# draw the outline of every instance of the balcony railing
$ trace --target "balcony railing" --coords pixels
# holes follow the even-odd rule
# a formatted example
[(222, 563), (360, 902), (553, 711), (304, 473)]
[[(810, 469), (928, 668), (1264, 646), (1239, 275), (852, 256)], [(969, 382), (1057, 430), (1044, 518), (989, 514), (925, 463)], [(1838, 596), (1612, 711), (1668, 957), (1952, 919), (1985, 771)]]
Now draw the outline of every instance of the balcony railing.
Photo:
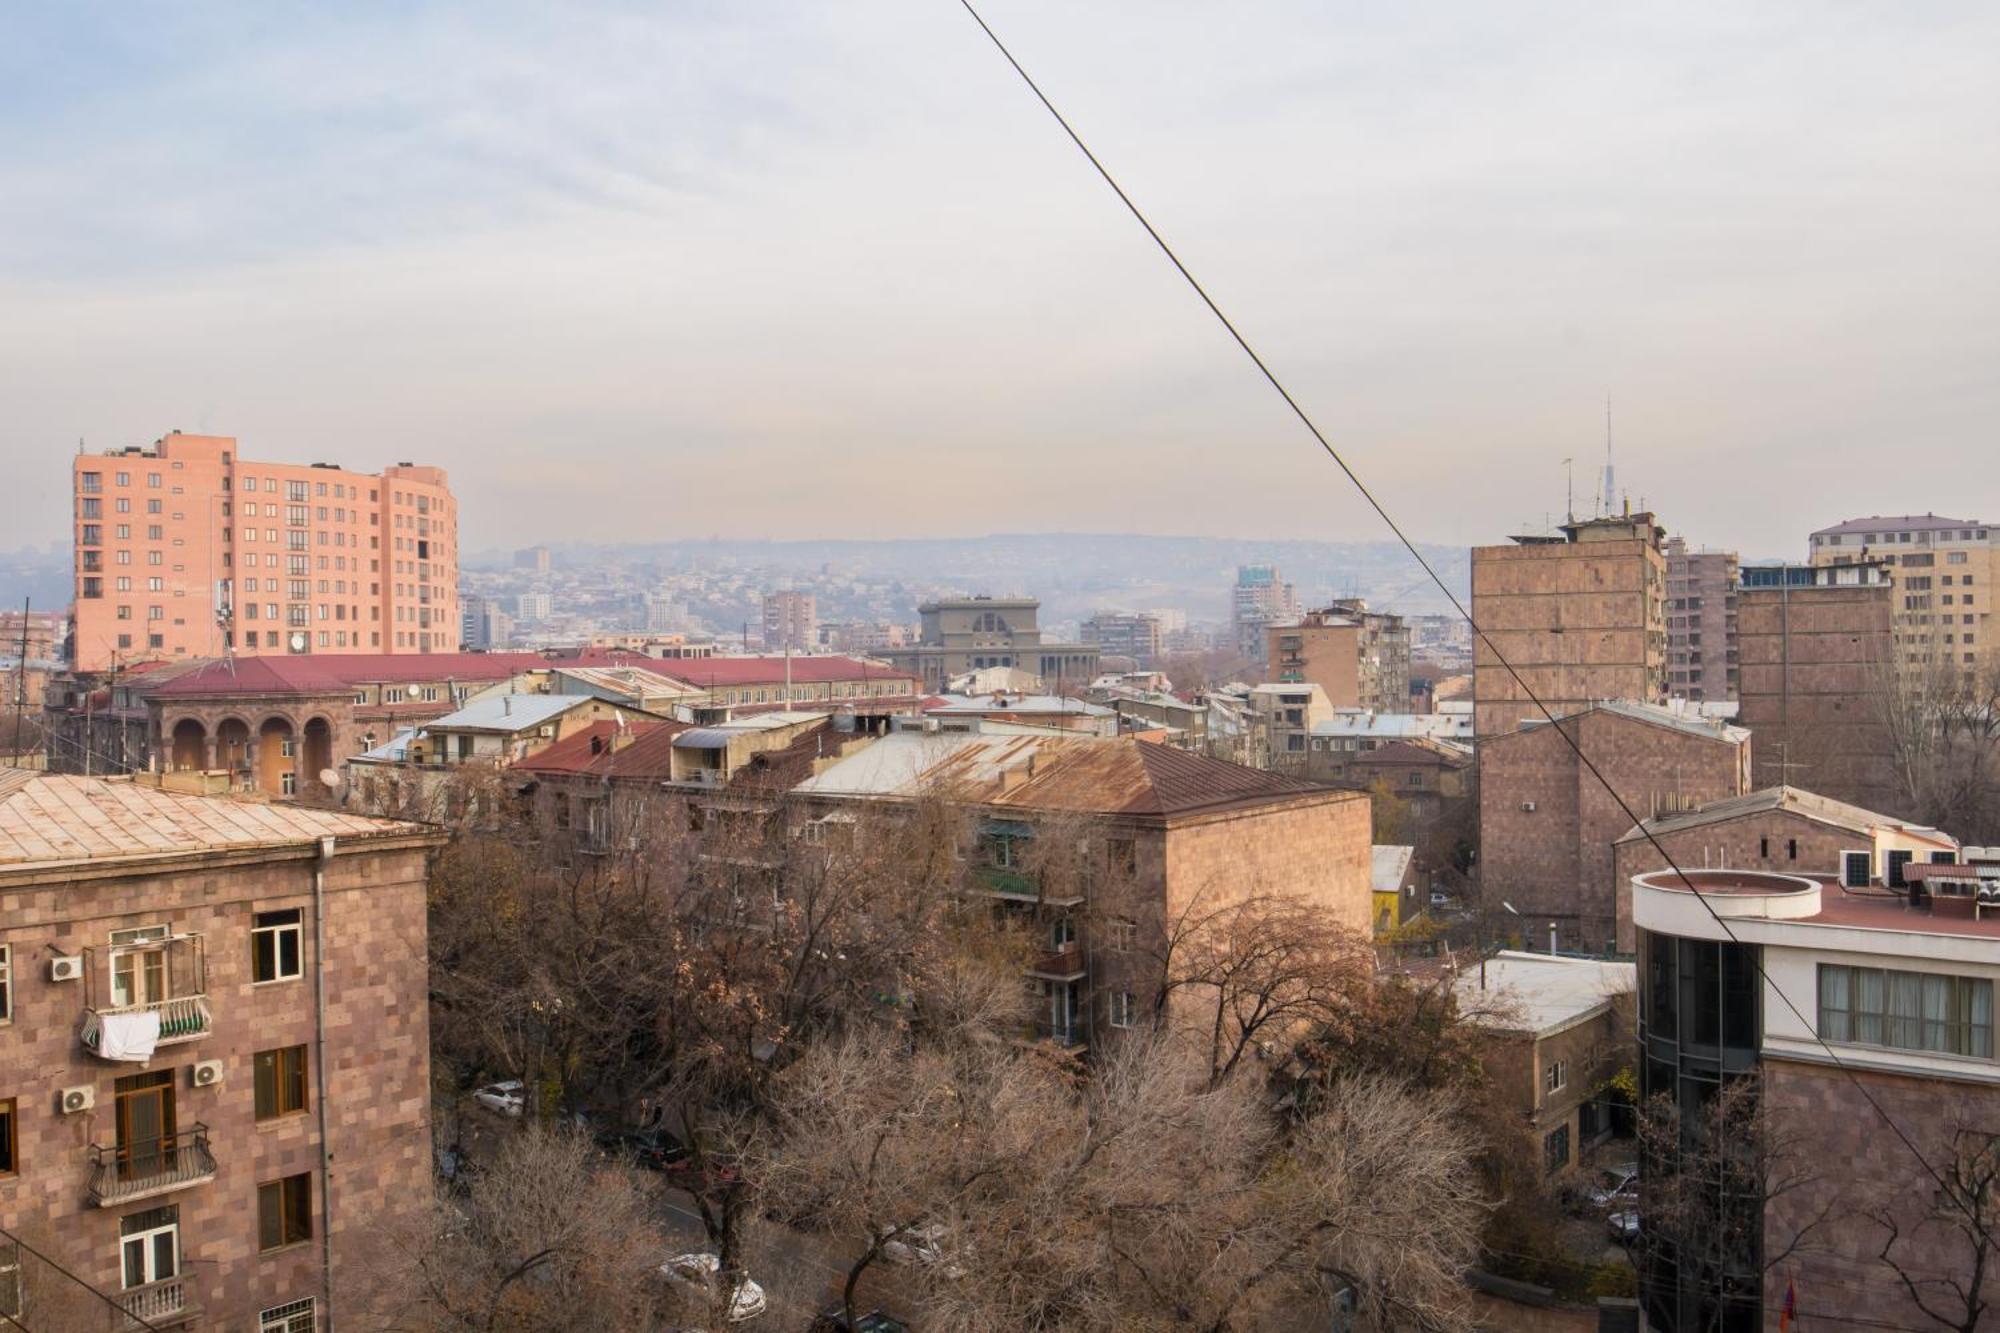
[(179, 1323), (191, 1314), (186, 1302), (185, 1280), (179, 1276), (123, 1291), (117, 1300), (128, 1318), (116, 1322), (121, 1329), (135, 1329)]
[(1088, 1044), (1082, 1018), (1060, 1022), (1044, 1018), (1035, 1021), (1030, 1027), (1034, 1040), (1050, 1042), (1064, 1049), (1079, 1049)]
[(1037, 876), (1007, 867), (984, 865), (975, 867), (975, 886), (979, 891), (1011, 899), (1039, 901), (1052, 906), (1073, 906), (1083, 901), (1082, 895), (1072, 892), (1045, 895), (1042, 884)]
[(1088, 969), (1083, 950), (1073, 945), (1064, 949), (1043, 953), (1030, 966), (1029, 975), (1037, 978), (1058, 981), (1073, 981), (1087, 976)]
[(210, 1152), (207, 1126), (199, 1123), (175, 1134), (110, 1146), (92, 1145), (90, 1152), (93, 1170), (90, 1191), (94, 1204), (107, 1207), (203, 1183), (213, 1179), (217, 1166)]
[(212, 1020), (207, 998), (204, 994), (191, 994), (143, 1004), (87, 1009), (80, 1033), (81, 1044), (94, 1054), (99, 1051), (104, 1019), (110, 1016), (154, 1012), (159, 1015), (159, 1033), (155, 1043), (162, 1046), (196, 1040), (210, 1034)]

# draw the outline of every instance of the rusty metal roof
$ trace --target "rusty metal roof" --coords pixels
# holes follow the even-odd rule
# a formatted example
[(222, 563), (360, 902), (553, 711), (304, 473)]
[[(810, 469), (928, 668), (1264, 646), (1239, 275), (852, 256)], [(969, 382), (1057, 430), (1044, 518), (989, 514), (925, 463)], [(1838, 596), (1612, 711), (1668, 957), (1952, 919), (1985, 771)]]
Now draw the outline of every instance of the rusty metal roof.
[(1133, 738), (1028, 735), (905, 733), (890, 735), (798, 786), (801, 793), (834, 796), (910, 797), (931, 790), (992, 807), (1116, 815), (1169, 816), (1318, 795), (1359, 796), (1279, 774), (1252, 769)]
[(327, 836), (343, 839), (427, 833), (421, 826), (301, 806), (173, 792), (125, 778), (105, 778), (0, 770), (0, 867), (25, 867), (100, 859), (174, 855), (310, 843)]

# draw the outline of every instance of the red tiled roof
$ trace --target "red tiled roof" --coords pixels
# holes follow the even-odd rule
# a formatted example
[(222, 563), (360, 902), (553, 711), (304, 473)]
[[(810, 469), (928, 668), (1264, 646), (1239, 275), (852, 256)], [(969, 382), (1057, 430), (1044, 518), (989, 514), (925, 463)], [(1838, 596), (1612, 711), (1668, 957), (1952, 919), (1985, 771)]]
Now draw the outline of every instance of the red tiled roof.
[(417, 654), (341, 654), (257, 657), (213, 660), (148, 693), (158, 697), (229, 693), (324, 693), (375, 683), (500, 680), (519, 673), (565, 665), (601, 666), (631, 664), (654, 666), (654, 660), (620, 650), (593, 649), (567, 656), (530, 652)]
[(615, 721), (598, 721), (512, 765), (515, 771), (550, 777), (585, 776), (609, 779), (664, 780), (669, 776), (672, 739), (689, 727), (677, 721), (635, 721), (629, 724), (630, 740), (621, 747), (592, 750), (592, 741), (608, 748), (618, 732)]
[[(733, 688), (748, 685), (783, 685), (787, 675), (786, 658), (754, 656), (648, 661), (649, 668), (682, 681), (706, 688)], [(880, 662), (845, 656), (797, 656), (790, 659), (789, 669), (792, 682), (799, 685), (864, 680), (907, 681), (914, 685), (915, 677)]]

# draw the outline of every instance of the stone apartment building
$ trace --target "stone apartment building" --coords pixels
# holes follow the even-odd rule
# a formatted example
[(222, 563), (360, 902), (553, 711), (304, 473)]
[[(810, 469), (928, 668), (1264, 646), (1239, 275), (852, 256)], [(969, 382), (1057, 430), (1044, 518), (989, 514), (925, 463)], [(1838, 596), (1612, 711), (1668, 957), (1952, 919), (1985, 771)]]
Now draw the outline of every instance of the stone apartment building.
[[(1630, 887), (1639, 948), (1639, 1069), (1642, 1094), (1672, 1096), (1683, 1106), (1702, 1105), (1736, 1078), (1761, 1073), (1761, 1104), (1806, 1147), (1781, 1169), (1798, 1182), (1734, 1225), (1724, 1232), (1753, 1238), (1728, 1258), (1730, 1309), (1717, 1311), (1715, 1287), (1678, 1281), (1674, 1235), (1657, 1229), (1640, 1252), (1641, 1298), (1650, 1328), (1776, 1328), (1791, 1289), (1794, 1328), (1944, 1326), (1913, 1301), (1908, 1279), (1931, 1307), (1970, 1327), (1972, 1315), (1950, 1284), (1990, 1307), (2000, 1299), (2000, 1272), (1988, 1261), (1979, 1291), (1968, 1291), (1977, 1256), (1962, 1234), (1937, 1222), (1941, 1201), (1905, 1138), (1940, 1172), (1965, 1153), (1988, 1152), (2000, 1105), (1994, 1062), (1993, 990), (2000, 981), (2000, 921), (1978, 916), (1970, 898), (1914, 906), (1905, 893), (1844, 888), (1825, 877), (1743, 869), (1689, 871), (1706, 905), (1667, 871), (1638, 875)], [(1665, 1174), (1681, 1163), (1667, 1159), (1648, 1168)], [(1822, 1216), (1803, 1245), (1793, 1248), (1804, 1228)]]
[(1631, 885), (1636, 876), (1668, 868), (1660, 848), (1681, 868), (1733, 868), (1824, 878), (1856, 891), (1875, 885), (1901, 890), (1908, 865), (1957, 860), (1959, 843), (1942, 833), (1793, 787), (1773, 787), (1703, 804), (1692, 810), (1649, 818), (1617, 840), (1613, 851), (1618, 889), (1618, 939), (1621, 952), (1635, 947), (1631, 910)]
[[(837, 816), (858, 802), (900, 804), (927, 792), (946, 792), (971, 814), (976, 839), (970, 855), (976, 889), (1044, 934), (1048, 949), (1028, 972), (1044, 1006), (1035, 1034), (1071, 1050), (1103, 1043), (1138, 1021), (1139, 1007), (1156, 987), (1168, 929), (1197, 903), (1216, 905), (1261, 892), (1299, 894), (1323, 907), (1329, 921), (1365, 936), (1370, 931), (1372, 851), (1368, 798), (1138, 740), (1032, 736), (942, 735), (899, 731), (849, 754), (792, 788), (800, 820)], [(1062, 838), (1056, 856), (1076, 850), (1079, 874), (1060, 882), (1038, 878), (1036, 838)]]
[(1267, 626), (1296, 620), (1301, 612), (1300, 600), (1293, 584), (1284, 581), (1277, 565), (1240, 565), (1231, 592), (1231, 608), (1236, 650), (1246, 657), (1261, 664), (1266, 662)]
[(1756, 787), (1800, 786), (1844, 802), (1894, 811), (1902, 801), (1891, 758), (1884, 708), (1895, 677), (1893, 590), (1882, 565), (1851, 564), (1840, 566), (1752, 566), (1742, 570), (1738, 635), (1741, 670), (1738, 721), (1756, 734)]
[(1633, 997), (1637, 981), (1633, 964), (1568, 958), (1528, 952), (1502, 951), (1459, 975), (1454, 985), (1460, 1011), (1489, 1035), (1481, 1059), (1499, 1099), (1520, 1113), (1539, 1149), (1544, 1178), (1551, 1183), (1573, 1175), (1588, 1152), (1609, 1137), (1614, 1128), (1609, 1110), (1597, 1091), (1630, 1062), (1633, 1033)]
[(1033, 598), (979, 596), (944, 598), (920, 606), (920, 638), (918, 644), (884, 648), (881, 656), (901, 673), (916, 677), (928, 691), (941, 691), (951, 679), (988, 667), (1012, 667), (1041, 677), (1045, 689), (1058, 694), (1083, 688), (1098, 675), (1099, 649), (1092, 644), (1045, 641), (1038, 624), (1039, 601)]
[(1266, 659), (1272, 680), (1281, 683), (1311, 683), (1322, 687), (1334, 708), (1358, 708), (1379, 713), (1410, 712), (1410, 642), (1408, 629), (1401, 616), (1369, 611), (1364, 600), (1351, 598), (1308, 613), (1296, 621), (1266, 627)]
[(1490, 911), (1510, 902), (1521, 915), (1520, 927), (1538, 942), (1552, 929), (1564, 949), (1591, 952), (1616, 950), (1617, 924), (1614, 846), (1634, 824), (1560, 734), (1566, 732), (1617, 794), (1641, 820), (1748, 792), (1751, 770), (1750, 732), (1659, 706), (1604, 702), (1562, 717), (1554, 724), (1527, 724), (1510, 734), (1483, 738), (1478, 747), (1481, 893)]
[(762, 642), (767, 650), (775, 651), (788, 648), (795, 653), (809, 652), (818, 642), (818, 623), (815, 595), (809, 591), (781, 590), (764, 594), (762, 602)]
[(151, 445), (78, 456), (73, 460), (75, 585), (74, 666), (95, 672), (143, 657), (185, 660), (224, 656), (455, 652), (459, 641), (457, 510), (444, 470), (402, 462), (377, 473), (357, 473), (328, 464), (256, 463), (242, 456), (235, 438), (171, 433)]
[(1082, 642), (1096, 647), (1102, 656), (1117, 656), (1129, 658), (1142, 669), (1157, 666), (1163, 651), (1163, 632), (1159, 618), (1150, 614), (1101, 611), (1081, 623), (1079, 635)]
[[(442, 839), (428, 829), (303, 808), (179, 794), (131, 780), (0, 771), (0, 1275), (0, 1298), (27, 1328), (110, 1328), (183, 1326), (299, 1333), (331, 1325), (336, 1307), (355, 1316), (391, 1266), (394, 1240), (424, 1216), (431, 1197), (425, 890), (427, 856)], [(61, 1278), (30, 1249), (67, 1268), (98, 1295)]]
[(1873, 563), (1885, 569), (1893, 586), (1894, 632), (1903, 666), (1930, 664), (1975, 668), (1997, 660), (1992, 598), (2000, 576), (2000, 528), (1971, 520), (1927, 514), (1852, 519), (1814, 532), (1810, 538), (1810, 563), (1818, 567)]
[(1666, 545), (1667, 573), (1667, 680), (1669, 696), (1699, 702), (1724, 702), (1738, 698), (1737, 630), (1738, 558), (1734, 552), (1691, 551), (1683, 538), (1673, 537)]
[[(1656, 703), (1666, 700), (1666, 561), (1662, 532), (1649, 512), (1565, 523), (1557, 536), (1519, 536), (1510, 544), (1472, 548), (1472, 618), (1487, 637), (1474, 642), (1475, 731), (1480, 738), (1508, 733), (1523, 719), (1543, 716), (1530, 699), (1529, 689), (1558, 717), (1604, 699)], [(1503, 666), (1495, 648), (1519, 674), (1528, 691)]]

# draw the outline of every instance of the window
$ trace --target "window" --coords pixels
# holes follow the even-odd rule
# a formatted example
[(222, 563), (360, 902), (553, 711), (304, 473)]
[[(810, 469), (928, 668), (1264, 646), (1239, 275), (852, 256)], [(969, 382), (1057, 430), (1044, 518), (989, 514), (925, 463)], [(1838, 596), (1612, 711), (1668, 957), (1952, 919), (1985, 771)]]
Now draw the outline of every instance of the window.
[(1134, 994), (1129, 991), (1119, 991), (1108, 994), (1108, 1021), (1113, 1028), (1129, 1028), (1133, 1025), (1136, 1008)]
[(1136, 872), (1136, 841), (1130, 838), (1108, 838), (1105, 843), (1107, 867), (1115, 873), (1130, 875)]
[(252, 940), (253, 954), (253, 981), (258, 983), (295, 979), (302, 975), (301, 947), (302, 937), (302, 909), (294, 908), (255, 913), (253, 920)]
[(11, 1021), (12, 1012), (11, 969), (11, 945), (0, 944), (0, 1024)]
[(1570, 1158), (1570, 1134), (1569, 1127), (1566, 1123), (1547, 1134), (1544, 1139), (1544, 1151), (1545, 1173), (1553, 1174), (1568, 1165)]
[(1850, 888), (1867, 888), (1870, 882), (1872, 866), (1872, 853), (1868, 851), (1842, 851), (1841, 856), (1841, 885)]
[(1108, 946), (1114, 951), (1128, 952), (1135, 948), (1137, 943), (1137, 923), (1131, 920), (1120, 918), (1113, 918), (1107, 922), (1106, 930)]
[(22, 1310), (20, 1254), (17, 1242), (9, 1241), (0, 1244), (0, 1314), (11, 1318), (18, 1317)]
[[(8, 1176), (18, 1173), (17, 1103), (14, 1098), (0, 1099), (0, 1176)], [(0, 1308), (5, 1308), (1, 1302)]]
[(1543, 1079), (1544, 1094), (1554, 1094), (1566, 1086), (1567, 1082), (1566, 1060), (1553, 1060), (1545, 1067)]
[(1986, 979), (1827, 964), (1818, 966), (1819, 1034), (1826, 1040), (1989, 1059), (1993, 1057), (1993, 983)]
[(1798, 860), (1798, 840), (1794, 838), (1787, 839), (1787, 853), (1789, 862)]
[(306, 1048), (301, 1045), (256, 1052), (254, 1059), (255, 1116), (260, 1121), (305, 1111), (307, 1107), (306, 1076)]
[(1897, 888), (1905, 887), (1906, 883), (1903, 872), (1904, 868), (1914, 858), (1914, 852), (1904, 849), (1892, 849), (1886, 854), (1885, 873), (1885, 881), (1888, 887)]
[(123, 1218), (120, 1223), (122, 1286), (128, 1290), (170, 1280), (179, 1274), (178, 1215), (177, 1206), (169, 1205), (150, 1209)]
[(258, 1186), (259, 1250), (268, 1251), (309, 1240), (311, 1236), (310, 1174), (302, 1173)]

